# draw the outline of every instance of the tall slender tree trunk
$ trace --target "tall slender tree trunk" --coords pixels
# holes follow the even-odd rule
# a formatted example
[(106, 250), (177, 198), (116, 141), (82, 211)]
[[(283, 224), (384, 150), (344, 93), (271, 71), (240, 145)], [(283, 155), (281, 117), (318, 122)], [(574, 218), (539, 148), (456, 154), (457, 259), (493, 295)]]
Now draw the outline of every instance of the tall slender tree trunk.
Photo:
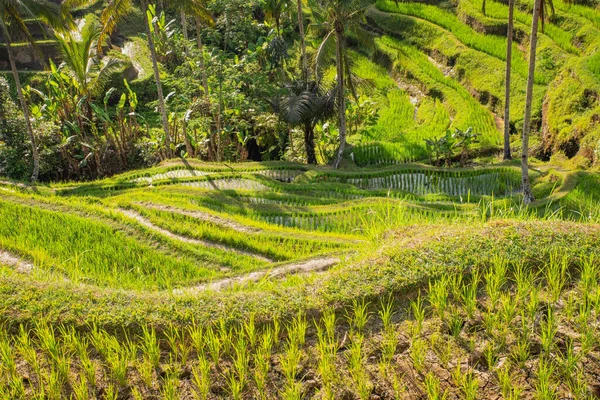
[(187, 123), (186, 116), (184, 116), (182, 120), (182, 126), (183, 136), (186, 148), (186, 152), (188, 157), (192, 158), (195, 156), (194, 152), (194, 148), (193, 148), (189, 139), (189, 138), (187, 130)]
[(209, 93), (208, 78), (207, 76), (203, 48), (204, 50), (201, 32), (202, 26), (199, 18), (195, 17), (196, 31), (196, 35), (197, 45), (200, 55), (200, 64), (202, 80), (202, 85), (204, 90), (204, 94), (209, 101)]
[(307, 164), (317, 164), (315, 148), (314, 135), (314, 127), (312, 122), (306, 122), (304, 126), (304, 137), (305, 149), (307, 157)]
[(303, 13), (302, 0), (297, 0), (298, 25), (299, 29), (300, 39), (301, 52), (302, 64), (302, 70), (303, 78), (306, 83), (308, 89), (308, 64), (306, 50), (305, 38), (303, 17)]
[(528, 74), (523, 132), (521, 161), (522, 179), (524, 203), (529, 205), (534, 199), (529, 178), (528, 167), (529, 145), (529, 137), (531, 129), (531, 117), (532, 99), (534, 80), (536, 56), (539, 16), (539, 12), (542, 0), (535, 0), (532, 19), (532, 25), (530, 39), (529, 69)]
[(5, 41), (9, 60), (18, 96), (24, 116), (27, 132), (32, 148), (32, 153), (33, 169), (31, 179), (32, 182), (36, 182), (39, 177), (39, 170), (40, 158), (35, 137), (31, 123), (30, 114), (27, 103), (24, 97), (18, 73), (14, 59), (14, 56), (12, 52), (10, 35), (4, 21), (0, 17), (0, 23)]
[(336, 37), (336, 63), (337, 73), (338, 95), (339, 130), (339, 146), (333, 165), (336, 170), (341, 162), (345, 147), (346, 141), (346, 107), (345, 96), (344, 73), (344, 34), (343, 27), (339, 26), (340, 24), (336, 23), (335, 31)]
[(182, 25), (182, 29), (184, 40), (184, 49), (186, 56), (189, 56), (189, 39), (187, 25), (187, 18), (185, 13), (186, 12), (182, 10), (180, 13)]
[(154, 75), (157, 87), (159, 111), (161, 115), (162, 124), (165, 134), (166, 157), (169, 158), (172, 156), (171, 147), (171, 142), (169, 130), (169, 126), (165, 103), (157, 60), (156, 51), (149, 22), (147, 19), (147, 0), (141, 0), (142, 12), (144, 18), (148, 43), (151, 54)]
[(486, 0), (482, 0), (482, 13), (485, 17), (486, 13)]
[(505, 84), (505, 93), (504, 116), (504, 153), (503, 160), (512, 160), (510, 144), (510, 106), (511, 72), (512, 49), (513, 35), (513, 28), (514, 0), (509, 0), (509, 9), (507, 31), (507, 50), (506, 61)]

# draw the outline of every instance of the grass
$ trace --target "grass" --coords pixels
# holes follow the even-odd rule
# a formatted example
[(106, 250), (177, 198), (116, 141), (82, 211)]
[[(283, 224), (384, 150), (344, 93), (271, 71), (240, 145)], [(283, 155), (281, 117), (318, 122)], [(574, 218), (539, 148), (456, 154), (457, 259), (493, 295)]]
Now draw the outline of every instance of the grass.
[[(415, 3), (398, 3), (398, 6), (393, 2), (385, 0), (381, 0), (376, 3), (378, 9), (388, 12), (405, 14), (426, 20), (440, 26), (449, 31), (467, 46), (487, 54), (504, 61), (506, 60), (506, 41), (502, 38), (489, 35), (485, 35), (477, 32), (459, 20), (455, 14), (432, 5), (427, 5)], [(527, 77), (527, 61), (524, 55), (515, 44), (513, 51), (515, 55), (513, 59), (513, 67), (517, 73), (523, 77)], [(536, 78), (536, 83), (543, 84), (548, 83), (551, 77), (545, 74), (538, 74)]]
[[(556, 172), (531, 172), (537, 193), (557, 201), (525, 209), (520, 202), (518, 170), (510, 164), (475, 168), (435, 168), (417, 165), (337, 170), (307, 167), (288, 182), (288, 172), (302, 169), (297, 165), (257, 164), (236, 165), (227, 173), (222, 165), (170, 162), (156, 168), (80, 185), (64, 183), (37, 187), (3, 184), (0, 236), (2, 250), (35, 262), (34, 273), (22, 274), (8, 266), (0, 266), (0, 397), (84, 398), (88, 397), (179, 398), (369, 398), (374, 395), (400, 398), (489, 395), (503, 390), (507, 395), (548, 396), (565, 393), (586, 393), (598, 347), (593, 320), (598, 314), (598, 216), (589, 218), (572, 211), (576, 203), (592, 209), (600, 199), (596, 174), (580, 173), (575, 183)], [(176, 290), (222, 278), (234, 278), (315, 257), (339, 256), (340, 263), (327, 271), (239, 282), (220, 290)], [(239, 179), (259, 181), (267, 190), (220, 190), (189, 187), (179, 183)], [(134, 211), (171, 235), (153, 230), (122, 214), (122, 209)], [(224, 246), (218, 250), (178, 239), (200, 240)], [(232, 251), (241, 250), (276, 260), (271, 263)], [(563, 326), (576, 333), (568, 340), (560, 334)], [(151, 181), (132, 182), (138, 177), (159, 176)], [(188, 176), (191, 170), (215, 175)], [(561, 190), (546, 189), (550, 182)]]
[[(298, 314), (281, 330), (278, 318), (257, 328), (251, 320), (245, 325), (227, 324), (221, 320), (206, 327), (194, 323), (187, 329), (172, 326), (159, 336), (154, 330), (144, 330), (142, 336), (116, 335), (95, 328), (81, 332), (42, 321), (29, 328), (22, 325), (4, 325), (0, 337), (0, 356), (3, 360), (1, 392), (6, 396), (31, 395), (42, 390), (52, 396), (105, 394), (117, 388), (170, 398), (198, 396), (202, 398), (222, 391), (232, 398), (263, 397), (268, 393), (278, 393), (288, 398), (349, 395), (367, 399), (374, 393), (390, 395), (403, 391), (403, 398), (425, 395), (429, 398), (445, 398), (452, 395), (467, 398), (494, 393), (497, 386), (508, 396), (516, 394), (552, 398), (560, 394), (588, 396), (592, 394), (585, 383), (598, 351), (597, 328), (589, 322), (600, 313), (600, 294), (597, 286), (600, 280), (600, 265), (595, 257), (575, 251), (573, 258), (550, 252), (548, 261), (523, 263), (498, 255), (473, 269), (465, 282), (437, 287), (437, 282), (452, 281), (454, 275), (447, 270), (429, 281), (430, 290), (421, 296), (374, 304), (356, 301), (344, 308), (345, 318), (338, 318), (334, 309), (326, 309), (321, 316), (309, 322), (305, 314)], [(455, 292), (474, 289), (474, 312)], [(99, 379), (72, 373), (90, 363)], [(581, 309), (569, 310), (569, 300), (575, 297), (589, 299)], [(440, 295), (452, 310), (451, 317), (439, 313)], [(300, 369), (319, 378), (313, 385), (298, 375)], [(572, 329), (570, 337), (558, 336), (557, 323)], [(381, 351), (387, 368), (377, 366), (377, 357), (367, 357)], [(182, 378), (179, 371), (184, 367), (191, 369), (193, 378)], [(19, 354), (28, 354), (26, 363), (16, 366)], [(19, 378), (25, 370), (31, 378), (25, 386)], [(538, 273), (544, 269), (565, 271), (558, 275)], [(502, 313), (496, 311), (493, 298), (499, 295)], [(536, 372), (528, 376), (522, 366), (524, 362)], [(443, 379), (440, 371), (451, 370), (451, 380)], [(541, 352), (532, 353), (530, 349), (538, 344)], [(153, 380), (160, 374), (167, 374), (163, 379)], [(389, 347), (392, 338), (397, 345)]]

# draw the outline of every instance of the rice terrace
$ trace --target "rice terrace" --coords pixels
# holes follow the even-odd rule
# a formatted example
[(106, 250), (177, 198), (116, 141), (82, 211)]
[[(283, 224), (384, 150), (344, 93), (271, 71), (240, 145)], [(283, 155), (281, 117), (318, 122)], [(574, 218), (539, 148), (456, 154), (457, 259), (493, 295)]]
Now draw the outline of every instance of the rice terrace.
[(591, 0), (0, 0), (0, 399), (308, 399), (547, 400), (600, 398), (600, 2)]

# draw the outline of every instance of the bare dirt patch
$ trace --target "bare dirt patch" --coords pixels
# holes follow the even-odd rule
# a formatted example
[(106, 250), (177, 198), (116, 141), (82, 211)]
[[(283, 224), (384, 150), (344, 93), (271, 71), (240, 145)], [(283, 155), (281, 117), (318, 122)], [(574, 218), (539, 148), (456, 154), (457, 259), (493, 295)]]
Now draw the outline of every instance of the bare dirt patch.
[(209, 290), (219, 291), (232, 286), (252, 282), (256, 282), (262, 279), (269, 278), (280, 278), (289, 275), (294, 275), (318, 272), (324, 271), (339, 263), (340, 259), (336, 257), (328, 257), (324, 258), (318, 258), (287, 264), (265, 271), (257, 271), (241, 276), (224, 279), (186, 289), (176, 289), (173, 293), (180, 294), (187, 294), (200, 291)]
[(191, 211), (169, 206), (159, 205), (145, 202), (139, 204), (145, 208), (174, 213), (186, 216), (208, 222), (244, 233), (255, 233), (260, 232), (260, 229), (249, 227), (228, 219), (223, 218), (201, 211)]
[(149, 229), (168, 237), (182, 242), (200, 246), (219, 249), (224, 251), (236, 253), (254, 258), (266, 262), (273, 262), (273, 260), (263, 256), (241, 250), (220, 244), (187, 237), (179, 235), (155, 225), (141, 215), (131, 210), (120, 209), (119, 211), (128, 217), (133, 219), (140, 224)]
[(13, 268), (20, 273), (27, 274), (32, 272), (35, 266), (31, 263), (2, 250), (0, 250), (0, 264), (3, 264)]

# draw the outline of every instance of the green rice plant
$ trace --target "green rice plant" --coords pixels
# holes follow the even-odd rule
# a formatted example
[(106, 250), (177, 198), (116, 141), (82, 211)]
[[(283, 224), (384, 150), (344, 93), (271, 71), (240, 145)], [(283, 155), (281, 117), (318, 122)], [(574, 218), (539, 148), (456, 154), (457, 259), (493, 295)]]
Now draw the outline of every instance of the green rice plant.
[(540, 358), (536, 373), (536, 377), (537, 377), (535, 385), (536, 397), (540, 400), (554, 400), (558, 399), (558, 396), (556, 384), (552, 380), (552, 376), (554, 372), (554, 367), (550, 361), (544, 358)]
[(498, 363), (500, 352), (497, 344), (492, 341), (488, 341), (483, 350), (484, 358), (485, 358), (488, 370), (493, 371), (495, 370)]
[(447, 399), (449, 394), (447, 390), (442, 391), (440, 387), (440, 382), (438, 378), (430, 371), (425, 377), (424, 384), (428, 400), (443, 400)]
[(225, 375), (226, 385), (231, 399), (237, 400), (241, 400), (243, 395), (244, 383), (240, 381), (236, 373), (232, 368)]
[(510, 398), (512, 391), (514, 379), (509, 362), (505, 362), (501, 367), (496, 369), (496, 373), (499, 384), (499, 387), (503, 398), (506, 399)]
[(451, 310), (450, 315), (447, 321), (448, 329), (449, 333), (455, 338), (459, 337), (465, 322), (460, 312), (457, 307), (452, 307)]
[(436, 354), (441, 364), (442, 365), (447, 368), (453, 358), (453, 354), (454, 350), (452, 346), (452, 343), (444, 338), (442, 338), (438, 332), (436, 332), (430, 336), (430, 338), (432, 347)]
[[(291, 323), (287, 327), (288, 341), (294, 343), (299, 346), (303, 345), (305, 341), (306, 332), (308, 325), (305, 315), (303, 313), (299, 312), (293, 319)], [(324, 320), (326, 321), (326, 325), (328, 329), (333, 330), (335, 329), (335, 315), (331, 312), (326, 312), (324, 315)]]
[(444, 321), (445, 319), (445, 312), (448, 306), (448, 289), (449, 279), (447, 274), (438, 279), (434, 281), (429, 280), (429, 288), (428, 299), (433, 309), (441, 320)]
[(285, 381), (283, 393), (285, 398), (297, 398), (296, 395), (299, 395), (299, 386), (296, 380), (302, 356), (302, 352), (299, 346), (297, 332), (293, 337), (289, 337), (286, 344), (284, 353), (281, 357), (280, 362)]
[[(60, 372), (58, 372), (52, 365), (47, 371), (44, 376), (45, 386), (45, 391), (48, 398), (54, 400), (62, 399), (63, 379)], [(109, 391), (106, 395), (108, 396)]]
[(532, 287), (535, 283), (535, 275), (530, 268), (526, 267), (524, 263), (520, 263), (515, 266), (513, 274), (514, 280), (516, 287), (516, 297), (519, 302), (524, 301), (529, 294)]
[(71, 384), (73, 391), (74, 398), (77, 400), (87, 400), (90, 396), (90, 388), (87, 379), (85, 375), (81, 375), (76, 381)]
[(392, 328), (388, 328), (383, 330), (383, 336), (381, 344), (381, 356), (380, 363), (383, 371), (386, 372), (391, 366), (391, 362), (396, 352), (397, 344), (397, 337), (396, 330)]
[(585, 332), (590, 329), (589, 323), (592, 316), (592, 307), (590, 299), (587, 296), (583, 295), (583, 298), (579, 301), (578, 308), (578, 312), (576, 317), (575, 324), (577, 328), (580, 333)]
[(369, 303), (365, 303), (364, 299), (360, 302), (355, 298), (352, 303), (352, 313), (346, 312), (346, 318), (351, 328), (359, 333), (363, 333), (363, 331), (370, 318), (370, 313), (368, 310)]
[(552, 308), (548, 305), (546, 317), (540, 324), (540, 337), (541, 345), (545, 355), (549, 356), (551, 351), (554, 346), (554, 341), (558, 328), (555, 313)]
[(194, 397), (198, 400), (207, 400), (210, 390), (211, 381), (210, 380), (210, 363), (203, 355), (199, 355), (197, 364), (193, 365), (192, 370), (192, 380), (194, 384)]
[(127, 356), (126, 350), (120, 345), (119, 341), (116, 340), (110, 344), (105, 359), (111, 375), (119, 386), (123, 387), (127, 386), (127, 372), (129, 365), (129, 359)]
[(0, 365), (0, 372), (10, 378), (17, 375), (16, 362), (14, 357), (13, 352), (8, 336), (4, 334), (0, 334), (0, 359), (2, 362)]
[(392, 377), (392, 387), (395, 399), (399, 399), (403, 397), (406, 393), (408, 390), (405, 382), (404, 381), (403, 375), (401, 376), (395, 373)]
[(498, 323), (498, 319), (499, 317), (493, 312), (489, 310), (484, 312), (482, 316), (483, 320), (483, 325), (485, 329), (487, 336), (492, 337), (495, 333), (496, 327)]
[(247, 320), (243, 322), (244, 330), (245, 334), (249, 342), (249, 346), (253, 349), (256, 345), (257, 338), (258, 336), (257, 331), (255, 323), (255, 315), (251, 314)]
[(140, 377), (142, 381), (148, 388), (152, 388), (154, 383), (154, 375), (155, 367), (152, 361), (148, 358), (144, 356), (140, 359), (136, 361), (135, 365)]
[(474, 269), (471, 275), (471, 279), (468, 284), (464, 284), (461, 293), (461, 297), (462, 303), (466, 312), (468, 319), (472, 319), (476, 310), (477, 306), (477, 296), (480, 278), (478, 269)]
[(272, 336), (272, 342), (273, 346), (277, 346), (279, 343), (281, 332), (281, 324), (279, 318), (275, 317), (273, 318), (272, 325), (272, 333), (271, 338)]
[(463, 281), (463, 275), (461, 274), (454, 274), (452, 275), (451, 276), (450, 283), (451, 291), (453, 298), (456, 301), (460, 301), (462, 295)]
[(516, 315), (517, 309), (517, 298), (511, 293), (507, 292), (500, 295), (500, 304), (499, 309), (502, 322), (505, 326), (511, 326), (512, 322)]
[(161, 388), (160, 390), (161, 398), (165, 400), (175, 400), (179, 399), (179, 380), (178, 375), (171, 372), (172, 373), (167, 373), (165, 377), (162, 382)]
[(133, 387), (132, 390), (131, 394), (134, 400), (143, 400), (143, 396), (139, 388), (137, 387)]
[(520, 368), (524, 368), (526, 363), (529, 359), (531, 354), (530, 351), (530, 342), (527, 337), (521, 336), (513, 345), (511, 351), (511, 357), (517, 364)]
[(486, 293), (489, 299), (488, 307), (492, 310), (495, 311), (500, 295), (502, 288), (506, 281), (506, 274), (508, 266), (506, 260), (498, 256), (494, 256), (492, 259), (492, 264), (489, 269), (484, 273)]
[(593, 293), (594, 288), (597, 288), (600, 278), (600, 262), (596, 261), (596, 260), (593, 254), (583, 260), (582, 259), (579, 276), (579, 285), (583, 295), (585, 296), (589, 294)]
[(248, 381), (249, 377), (249, 372), (250, 356), (249, 351), (246, 340), (242, 331), (239, 332), (237, 332), (237, 339), (234, 343), (234, 350), (233, 367), (238, 377), (240, 384), (242, 384), (242, 390), (246, 385)]
[(378, 313), (382, 321), (383, 326), (383, 330), (386, 331), (393, 329), (392, 320), (394, 315), (393, 306), (393, 302), (390, 295), (386, 300), (382, 299)]
[(455, 385), (460, 388), (465, 400), (475, 400), (479, 387), (479, 382), (475, 375), (474, 375), (473, 371), (468, 371), (463, 373), (459, 363), (457, 367), (453, 370), (452, 375)]
[(188, 329), (188, 335), (190, 338), (193, 347), (199, 357), (204, 354), (206, 345), (205, 341), (204, 332), (204, 328), (196, 323), (194, 319), (191, 325)]
[(532, 326), (533, 326), (539, 307), (540, 303), (540, 299), (539, 290), (536, 286), (532, 286), (531, 291), (530, 289), (529, 297), (528, 301), (526, 305), (528, 317)]
[(364, 337), (358, 333), (354, 333), (352, 337), (352, 341), (347, 354), (347, 358), (349, 367), (349, 371), (355, 388), (359, 398), (363, 400), (369, 399), (373, 389), (373, 385), (370, 380), (368, 374), (365, 369), (365, 356), (363, 350)]
[(546, 281), (552, 302), (557, 302), (567, 281), (568, 265), (568, 259), (563, 256), (559, 256), (556, 254), (552, 254), (549, 263), (545, 269)]
[(419, 291), (416, 301), (411, 301), (410, 306), (414, 318), (413, 331), (413, 336), (420, 335), (422, 331), (423, 327), (423, 323), (425, 319), (425, 310), (423, 302)]
[(255, 354), (254, 361), (255, 368), (254, 369), (254, 380), (260, 398), (263, 399), (267, 398), (267, 394), (266, 390), (267, 382), (270, 366), (271, 353), (274, 339), (273, 336), (272, 329), (270, 328), (265, 331), (261, 337), (258, 348)]
[(334, 399), (334, 394), (333, 390), (337, 377), (336, 364), (335, 364), (337, 353), (339, 346), (334, 330), (335, 326), (335, 314), (329, 311), (322, 317), (322, 324), (315, 324), (317, 332), (317, 336), (318, 340), (316, 345), (317, 355), (317, 371), (323, 383), (323, 396), (328, 399)]
[(565, 380), (569, 380), (576, 376), (578, 365), (581, 360), (582, 354), (575, 351), (574, 346), (573, 339), (568, 339), (566, 342), (566, 350), (560, 352), (560, 357), (557, 358), (558, 366)]
[[(14, 346), (19, 355), (24, 359), (26, 363), (30, 366), (38, 381), (35, 389), (38, 391), (42, 390), (43, 386), (41, 380), (42, 373), (41, 370), (41, 363), (42, 361), (33, 345), (29, 331), (21, 324), (19, 327), (19, 332)], [(9, 363), (5, 364), (3, 361), (3, 365), (10, 365)]]
[(587, 399), (591, 397), (589, 386), (585, 373), (581, 368), (577, 368), (573, 375), (569, 377), (566, 381), (569, 389), (573, 398), (578, 399)]
[(597, 346), (599, 341), (598, 336), (596, 333), (596, 329), (592, 326), (588, 325), (586, 330), (580, 335), (580, 353), (581, 357), (584, 357)]
[(141, 343), (141, 348), (143, 356), (150, 362), (153, 368), (157, 368), (160, 362), (161, 352), (154, 328), (147, 329), (149, 328), (143, 324), (142, 328)]
[(427, 352), (427, 343), (422, 339), (418, 338), (413, 340), (410, 346), (409, 350), (409, 354), (414, 367), (417, 372), (423, 373), (425, 365), (426, 358)]
[(229, 326), (228, 325), (224, 317), (221, 317), (218, 322), (218, 336), (221, 348), (221, 353), (225, 356), (229, 355), (233, 346), (233, 327)]
[(25, 398), (26, 395), (25, 384), (23, 380), (20, 376), (13, 376), (11, 382), (12, 394), (12, 398), (18, 399), (19, 398)]
[(205, 334), (206, 346), (214, 364), (218, 365), (221, 357), (222, 349), (223, 345), (220, 336), (216, 333), (214, 327), (210, 326), (206, 329)]
[(117, 400), (119, 396), (118, 388), (116, 387), (111, 383), (109, 383), (105, 390), (105, 394), (104, 396), (105, 400)]

